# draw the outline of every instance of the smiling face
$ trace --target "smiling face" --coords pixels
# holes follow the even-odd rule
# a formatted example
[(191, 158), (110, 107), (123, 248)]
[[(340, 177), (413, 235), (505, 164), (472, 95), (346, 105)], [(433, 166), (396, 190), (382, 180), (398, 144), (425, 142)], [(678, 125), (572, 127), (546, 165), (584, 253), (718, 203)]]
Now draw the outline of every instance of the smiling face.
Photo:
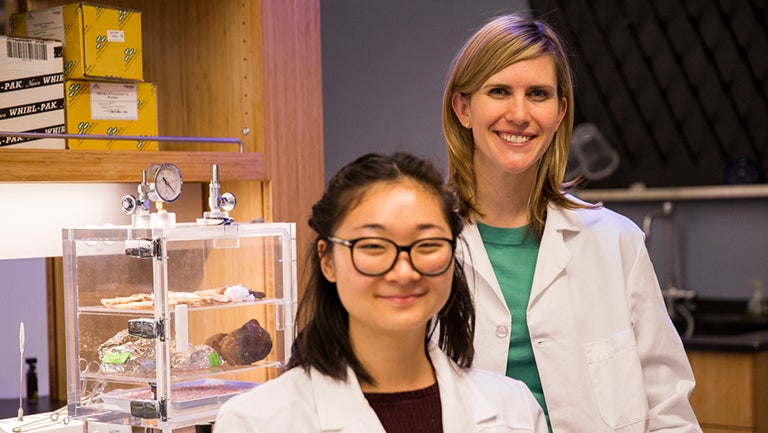
[(472, 129), (475, 146), (474, 165), (475, 173), (524, 175), (530, 179), (534, 179), (537, 162), (547, 150), (566, 112), (566, 100), (557, 96), (557, 83), (555, 67), (551, 57), (543, 56), (517, 62), (494, 74), (475, 92), (470, 95), (454, 94), (452, 104), (455, 113), (463, 125)]
[[(349, 314), (349, 332), (351, 337), (365, 335), (369, 338), (383, 333), (406, 332), (423, 339), (428, 321), (437, 314), (447, 301), (451, 290), (454, 263), (441, 275), (430, 277), (422, 276), (412, 268), (406, 252), (400, 252), (394, 267), (384, 275), (374, 277), (366, 276), (358, 272), (353, 265), (349, 248), (335, 243), (329, 253), (322, 255), (321, 264), (323, 273), (329, 281), (335, 282), (340, 300)], [(409, 245), (420, 239), (437, 237), (451, 239), (452, 234), (437, 197), (412, 180), (393, 182), (380, 182), (371, 187), (356, 206), (349, 211), (335, 231), (334, 236), (348, 240), (364, 237), (382, 237), (390, 239), (399, 245)], [(323, 241), (320, 245), (321, 251), (329, 246)]]

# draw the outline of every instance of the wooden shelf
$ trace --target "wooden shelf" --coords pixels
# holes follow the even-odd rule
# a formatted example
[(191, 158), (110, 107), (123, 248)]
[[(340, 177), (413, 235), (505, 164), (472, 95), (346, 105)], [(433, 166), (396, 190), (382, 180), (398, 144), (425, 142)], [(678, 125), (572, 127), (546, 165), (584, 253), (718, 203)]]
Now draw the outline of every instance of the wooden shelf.
[(27, 149), (0, 149), (0, 182), (141, 182), (141, 171), (154, 164), (165, 163), (172, 163), (179, 167), (185, 182), (209, 182), (211, 178), (211, 164), (219, 164), (219, 177), (220, 181), (239, 180), (263, 180), (263, 155), (259, 152), (210, 152), (154, 151), (106, 151)]

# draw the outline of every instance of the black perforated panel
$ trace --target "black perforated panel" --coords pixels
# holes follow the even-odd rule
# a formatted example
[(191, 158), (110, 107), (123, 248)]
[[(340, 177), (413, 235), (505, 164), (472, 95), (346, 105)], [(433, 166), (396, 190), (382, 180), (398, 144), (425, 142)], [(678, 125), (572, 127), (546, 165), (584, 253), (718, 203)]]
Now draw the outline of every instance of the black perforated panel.
[(625, 187), (638, 180), (650, 186), (710, 185), (760, 180), (753, 168), (758, 168), (764, 173), (768, 167), (766, 152), (768, 145), (768, 12), (765, 0), (620, 0), (574, 1), (530, 0), (536, 16), (552, 23), (565, 38), (574, 57), (576, 84), (576, 123), (593, 122), (620, 155), (619, 167), (610, 177), (590, 182), (589, 187)]

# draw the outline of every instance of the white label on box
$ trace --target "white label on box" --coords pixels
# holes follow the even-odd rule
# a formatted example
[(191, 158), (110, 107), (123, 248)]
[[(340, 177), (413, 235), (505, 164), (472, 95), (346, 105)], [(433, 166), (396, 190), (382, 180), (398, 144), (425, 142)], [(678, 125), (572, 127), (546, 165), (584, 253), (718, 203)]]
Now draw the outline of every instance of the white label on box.
[(27, 36), (48, 39), (60, 40), (64, 45), (64, 27), (62, 14), (63, 12), (61, 6), (56, 8), (44, 9), (27, 13), (26, 17), (27, 23)]
[(19, 38), (3, 38), (2, 50), (0, 52), (0, 60), (3, 64), (10, 63), (15, 63), (35, 61), (48, 61), (49, 58), (53, 58), (53, 50), (48, 48), (50, 45), (43, 41), (37, 40), (27, 40)]
[(138, 120), (138, 103), (136, 83), (113, 83), (91, 82), (90, 87), (91, 118), (95, 120)]
[(125, 36), (123, 31), (121, 30), (107, 30), (107, 40), (110, 42), (118, 42), (122, 43), (125, 42)]

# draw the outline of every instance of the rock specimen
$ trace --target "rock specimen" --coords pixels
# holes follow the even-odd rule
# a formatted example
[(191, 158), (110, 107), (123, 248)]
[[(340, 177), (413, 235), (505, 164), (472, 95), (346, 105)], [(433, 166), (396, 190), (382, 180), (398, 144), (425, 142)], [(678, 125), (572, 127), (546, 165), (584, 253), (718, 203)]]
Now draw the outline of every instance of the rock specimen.
[(239, 328), (228, 333), (222, 333), (216, 334), (208, 338), (204, 343), (216, 350), (225, 362), (234, 365), (249, 365), (266, 357), (271, 350), (272, 346), (271, 336), (259, 323), (256, 319), (251, 319)]

